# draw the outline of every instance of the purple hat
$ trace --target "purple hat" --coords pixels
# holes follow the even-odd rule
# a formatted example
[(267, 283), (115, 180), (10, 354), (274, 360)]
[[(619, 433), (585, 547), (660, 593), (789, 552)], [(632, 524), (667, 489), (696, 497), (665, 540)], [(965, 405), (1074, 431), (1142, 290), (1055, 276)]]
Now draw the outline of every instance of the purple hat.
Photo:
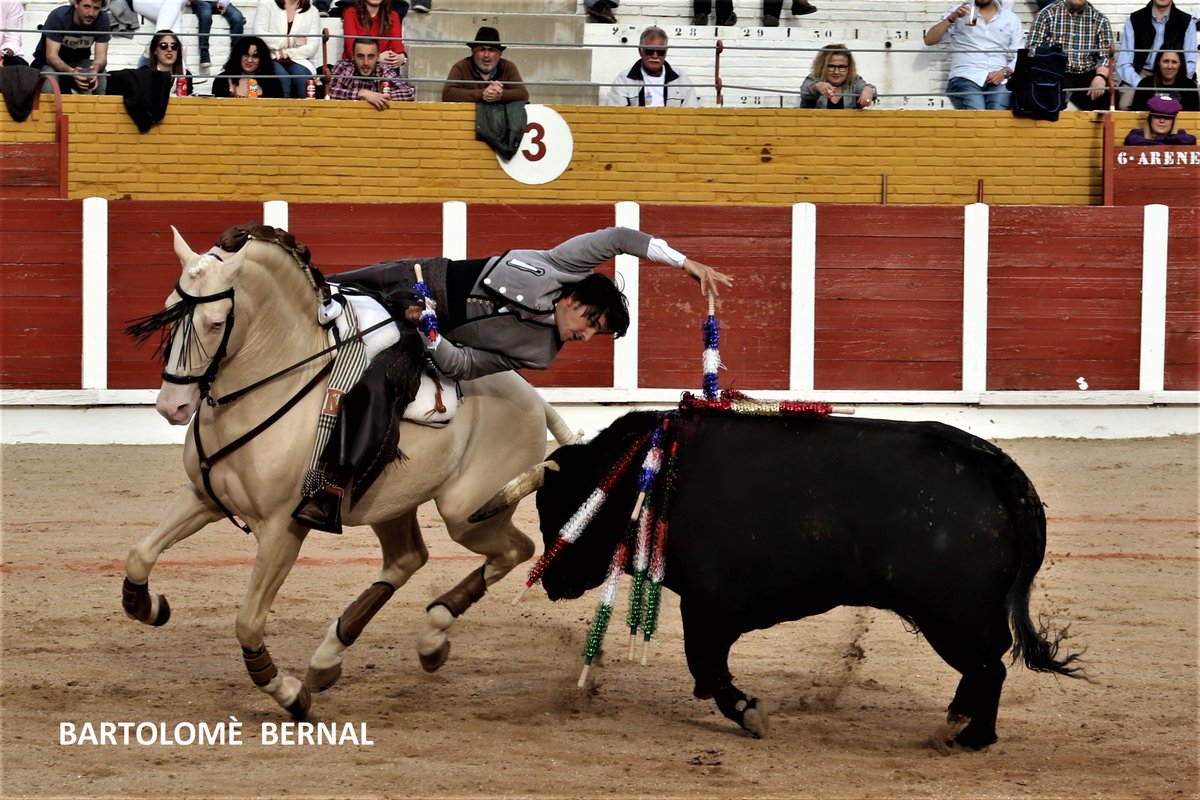
[(1173, 118), (1182, 110), (1182, 106), (1180, 102), (1168, 96), (1154, 96), (1147, 101), (1147, 106), (1150, 116)]

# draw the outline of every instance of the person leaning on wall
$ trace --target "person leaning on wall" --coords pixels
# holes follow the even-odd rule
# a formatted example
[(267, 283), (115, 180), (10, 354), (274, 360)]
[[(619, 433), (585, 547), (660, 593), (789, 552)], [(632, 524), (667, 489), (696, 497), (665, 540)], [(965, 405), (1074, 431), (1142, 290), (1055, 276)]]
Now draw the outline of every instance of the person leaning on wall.
[(466, 44), (471, 50), (471, 55), (457, 62), (452, 66), (443, 89), (442, 100), (446, 102), (496, 103), (500, 102), (529, 101), (529, 95), (517, 66), (501, 55), (506, 48), (501, 42), (500, 34), (496, 28), (485, 26), (479, 28), (474, 39)]
[(864, 109), (872, 103), (876, 96), (875, 87), (858, 75), (853, 54), (844, 44), (829, 44), (820, 49), (813, 61), (811, 71), (802, 84), (800, 92), (800, 107), (820, 109)]
[(1172, 98), (1164, 97), (1154, 97), (1148, 101), (1147, 131), (1140, 128), (1131, 131), (1124, 140), (1124, 146), (1195, 145), (1197, 141), (1195, 136), (1183, 130), (1175, 130), (1176, 118), (1181, 109), (1180, 103)]

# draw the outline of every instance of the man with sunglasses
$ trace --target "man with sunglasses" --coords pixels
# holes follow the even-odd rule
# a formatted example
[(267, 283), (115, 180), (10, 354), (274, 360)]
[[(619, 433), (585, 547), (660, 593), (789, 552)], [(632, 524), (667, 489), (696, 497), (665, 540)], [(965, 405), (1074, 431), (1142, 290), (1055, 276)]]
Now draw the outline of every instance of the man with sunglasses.
[(639, 52), (640, 58), (628, 71), (620, 74), (615, 78), (603, 105), (613, 106), (676, 107), (697, 107), (699, 103), (695, 90), (684, 71), (673, 68), (666, 60), (668, 38), (664, 30), (656, 26), (645, 28), (640, 37)]

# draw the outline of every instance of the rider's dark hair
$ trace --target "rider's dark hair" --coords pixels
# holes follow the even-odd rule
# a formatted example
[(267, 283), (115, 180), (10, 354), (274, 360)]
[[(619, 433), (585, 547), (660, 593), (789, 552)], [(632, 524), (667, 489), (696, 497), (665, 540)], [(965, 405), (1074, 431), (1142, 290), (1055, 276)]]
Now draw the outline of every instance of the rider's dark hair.
[(619, 338), (627, 333), (630, 322), (627, 299), (618, 287), (606, 276), (596, 273), (592, 273), (582, 280), (565, 286), (561, 299), (574, 296), (578, 302), (587, 308), (586, 316), (589, 321), (597, 326), (603, 317), (604, 328), (613, 334), (615, 338)]

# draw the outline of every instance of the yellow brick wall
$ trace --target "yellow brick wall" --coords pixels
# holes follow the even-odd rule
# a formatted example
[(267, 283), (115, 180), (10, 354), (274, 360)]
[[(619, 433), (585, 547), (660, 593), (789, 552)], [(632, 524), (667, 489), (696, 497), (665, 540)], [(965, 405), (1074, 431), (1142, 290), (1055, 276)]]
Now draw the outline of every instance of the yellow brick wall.
[[(172, 102), (166, 119), (146, 134), (139, 134), (117, 97), (67, 97), (63, 106), (70, 119), (70, 197), (332, 201), (609, 202), (624, 200), (694, 204), (876, 203), (880, 201), (882, 176), (887, 176), (888, 203), (963, 204), (975, 201), (978, 179), (984, 179), (985, 201), (996, 204), (1094, 204), (1101, 201), (1101, 123), (1089, 113), (1065, 112), (1057, 123), (1035, 122), (995, 112), (908, 111), (844, 113), (783, 109), (640, 110), (584, 106), (557, 107), (572, 129), (575, 145), (572, 163), (559, 179), (541, 186), (525, 186), (508, 177), (486, 145), (474, 139), (474, 107), (435, 103), (399, 104), (380, 114), (363, 103), (311, 101), (251, 101), (195, 97)], [(52, 112), (42, 109), (23, 125), (0, 119), (0, 142), (52, 140)], [(1141, 121), (1136, 114), (1118, 114), (1117, 139)], [(1180, 126), (1195, 130), (1200, 115), (1184, 115)]]

